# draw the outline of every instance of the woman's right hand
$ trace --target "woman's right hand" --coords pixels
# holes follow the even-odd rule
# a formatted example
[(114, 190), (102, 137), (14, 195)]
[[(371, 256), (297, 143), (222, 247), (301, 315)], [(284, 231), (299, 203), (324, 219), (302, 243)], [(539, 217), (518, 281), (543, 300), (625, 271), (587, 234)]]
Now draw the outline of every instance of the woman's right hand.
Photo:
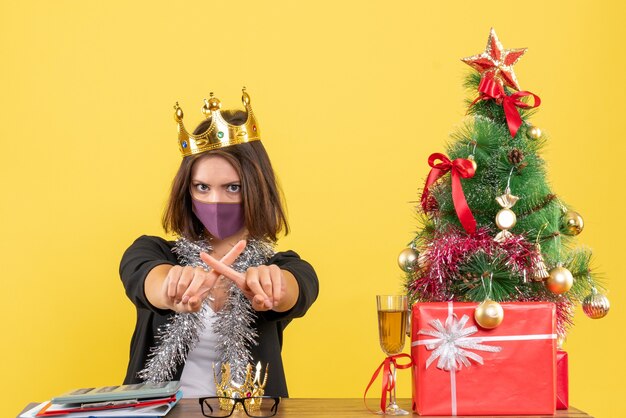
[[(178, 312), (196, 312), (200, 310), (204, 301), (210, 293), (220, 275), (217, 271), (206, 271), (201, 267), (160, 265), (154, 268), (149, 274), (146, 280), (146, 288), (147, 296), (155, 306), (172, 310)], [(240, 241), (222, 258), (222, 262), (229, 265), (233, 263), (245, 248), (245, 241)], [(149, 292), (149, 287), (159, 293), (153, 301)], [(161, 281), (158, 291), (156, 284)]]
[(213, 271), (207, 271), (200, 267), (196, 267), (176, 265), (171, 267), (162, 285), (162, 294), (169, 308), (177, 312), (195, 312), (199, 311), (205, 298), (208, 296), (217, 279), (217, 273)]

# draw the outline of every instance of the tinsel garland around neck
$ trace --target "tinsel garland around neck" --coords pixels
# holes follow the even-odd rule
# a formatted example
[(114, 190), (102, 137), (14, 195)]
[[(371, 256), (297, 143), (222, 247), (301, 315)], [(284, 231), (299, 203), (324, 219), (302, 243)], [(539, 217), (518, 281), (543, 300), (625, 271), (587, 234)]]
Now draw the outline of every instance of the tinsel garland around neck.
[[(216, 313), (216, 319), (213, 324), (213, 329), (218, 339), (217, 348), (221, 355), (222, 363), (230, 362), (233, 381), (243, 381), (247, 364), (252, 361), (250, 346), (257, 344), (257, 331), (252, 327), (256, 314), (248, 300), (232, 281), (221, 279), (228, 283), (228, 296), (223, 308)], [(177, 367), (185, 362), (188, 353), (198, 343), (200, 334), (204, 328), (209, 307), (207, 299), (199, 312), (174, 314), (166, 324), (159, 329), (156, 346), (152, 347), (145, 368), (138, 373), (138, 377), (145, 381), (160, 382), (172, 380)], [(244, 250), (231, 266), (237, 272), (245, 272), (249, 267), (261, 265), (274, 255), (273, 245), (265, 241), (249, 240)], [(181, 265), (210, 269), (199, 257), (201, 251), (209, 253), (213, 250), (208, 241), (192, 241), (180, 237), (172, 250), (176, 254)]]

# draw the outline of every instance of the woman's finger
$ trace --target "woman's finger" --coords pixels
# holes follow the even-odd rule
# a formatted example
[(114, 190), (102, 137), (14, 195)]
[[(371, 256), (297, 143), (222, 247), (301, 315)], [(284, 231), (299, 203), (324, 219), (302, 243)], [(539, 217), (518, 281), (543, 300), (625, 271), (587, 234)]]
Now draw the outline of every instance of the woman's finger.
[(264, 298), (260, 295), (256, 295), (252, 297), (251, 302), (252, 306), (255, 311), (266, 311), (270, 309), (267, 305), (266, 303), (266, 299)]
[(192, 298), (197, 299), (202, 296), (202, 293), (207, 292), (210, 288), (214, 286), (218, 276), (215, 272), (207, 272), (200, 267), (194, 267), (194, 275), (193, 279), (187, 288), (183, 295), (181, 299), (182, 303), (186, 303)]
[(182, 270), (178, 283), (176, 287), (176, 293), (175, 300), (177, 303), (181, 301), (185, 293), (192, 281), (194, 277), (195, 272), (195, 268), (190, 266), (185, 266)]
[[(214, 269), (209, 272), (205, 271), (199, 267), (195, 267), (194, 270), (194, 276), (181, 298), (182, 303), (193, 303), (196, 305), (204, 300), (212, 287), (213, 287), (218, 278), (221, 273)], [(219, 261), (230, 264), (233, 263), (245, 248), (246, 244), (246, 240), (241, 240)], [(207, 253), (201, 253), (201, 256)]]
[(264, 265), (261, 265), (257, 267), (259, 283), (269, 302), (273, 302), (273, 287), (272, 280), (273, 280), (271, 271), (269, 267)]
[(244, 240), (239, 240), (232, 249), (228, 251), (228, 252), (220, 261), (225, 264), (227, 265), (231, 265), (243, 251), (244, 250), (246, 245), (246, 241)]
[[(219, 262), (223, 264), (227, 267), (234, 262), (237, 258), (243, 251), (246, 245), (246, 240), (240, 240), (228, 252)], [(213, 257), (207, 253), (201, 251), (200, 257), (207, 265), (213, 268), (213, 273), (215, 271), (216, 277), (224, 273), (220, 273), (214, 266), (216, 265), (213, 263), (218, 261)]]
[(193, 296), (188, 299), (188, 303), (187, 304), (188, 308), (191, 312), (195, 312), (199, 311), (201, 307), (204, 300), (204, 298), (200, 296)]
[(202, 305), (202, 304), (201, 300), (200, 302), (196, 301), (192, 298), (193, 299), (190, 299), (189, 303), (185, 303), (179, 302), (180, 303), (175, 303), (173, 309), (174, 311), (182, 313), (197, 312), (201, 309)]
[(173, 300), (176, 295), (176, 291), (180, 277), (183, 267), (176, 265), (171, 268), (168, 273), (166, 279), (167, 289), (167, 297)]
[(200, 256), (203, 261), (215, 271), (220, 274), (234, 282), (239, 289), (245, 290), (245, 286), (246, 284), (244, 275), (236, 271), (227, 265), (222, 262), (217, 260), (209, 254), (205, 253), (201, 253)]
[(276, 306), (279, 304), (282, 297), (285, 285), (283, 274), (279, 267), (276, 265), (270, 265), (269, 268), (272, 279), (272, 284), (273, 288), (272, 292), (273, 300), (273, 305)]
[[(246, 245), (246, 240), (240, 240), (224, 256), (219, 261), (227, 265), (231, 265), (243, 251)], [(211, 266), (207, 261), (207, 259), (212, 259), (218, 261), (213, 257), (205, 252), (200, 252), (200, 257), (207, 265)]]
[[(262, 280), (267, 280), (267, 268), (263, 269), (267, 266), (260, 266), (257, 268), (253, 267), (249, 268), (246, 272), (245, 279), (246, 285), (250, 292), (254, 295), (254, 299), (262, 298), (263, 304), (266, 309), (272, 309), (272, 303), (270, 299), (264, 290), (261, 281), (261, 274), (265, 274), (266, 277)], [(270, 288), (271, 290), (271, 283)]]

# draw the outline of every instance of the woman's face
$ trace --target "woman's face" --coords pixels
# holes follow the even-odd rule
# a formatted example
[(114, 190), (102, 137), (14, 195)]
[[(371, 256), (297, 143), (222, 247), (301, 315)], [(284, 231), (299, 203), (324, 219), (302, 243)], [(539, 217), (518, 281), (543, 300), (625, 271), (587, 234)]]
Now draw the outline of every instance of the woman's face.
[(234, 167), (224, 158), (218, 155), (209, 155), (196, 161), (192, 167), (191, 176), (191, 195), (196, 200), (207, 203), (234, 203), (241, 202), (241, 182), (238, 174)]

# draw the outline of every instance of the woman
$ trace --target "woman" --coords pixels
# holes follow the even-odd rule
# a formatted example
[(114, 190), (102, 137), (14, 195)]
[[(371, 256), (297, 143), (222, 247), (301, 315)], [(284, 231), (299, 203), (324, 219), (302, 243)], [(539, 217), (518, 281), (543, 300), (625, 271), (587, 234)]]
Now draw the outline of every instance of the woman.
[(288, 234), (288, 226), (271, 164), (261, 141), (257, 122), (250, 106), (250, 99), (244, 88), (242, 100), (246, 111), (220, 111), (221, 104), (212, 94), (202, 109), (207, 118), (191, 135), (184, 129), (182, 109), (175, 105), (182, 162), (173, 182), (163, 221), (165, 231), (180, 236), (176, 242), (143, 235), (125, 252), (120, 265), (120, 275), (128, 296), (137, 308), (137, 322), (131, 343), (130, 358), (125, 382), (180, 380), (185, 397), (215, 396), (214, 367), (218, 372), (220, 363), (230, 363), (233, 381), (242, 383), (248, 361), (270, 366), (265, 394), (275, 396), (288, 396), (281, 356), (283, 330), (293, 318), (303, 316), (318, 296), (318, 281), (313, 268), (293, 251), (274, 253), (272, 246), (281, 230)]

